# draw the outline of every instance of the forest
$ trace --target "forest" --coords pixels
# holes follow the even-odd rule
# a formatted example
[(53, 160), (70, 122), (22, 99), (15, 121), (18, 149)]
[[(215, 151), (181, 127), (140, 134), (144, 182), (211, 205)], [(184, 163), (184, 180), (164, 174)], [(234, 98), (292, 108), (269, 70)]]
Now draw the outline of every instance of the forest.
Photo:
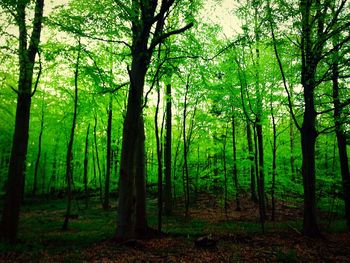
[(350, 177), (348, 152), (350, 144), (350, 3), (346, 0), (89, 0), (0, 0), (0, 262), (350, 262)]

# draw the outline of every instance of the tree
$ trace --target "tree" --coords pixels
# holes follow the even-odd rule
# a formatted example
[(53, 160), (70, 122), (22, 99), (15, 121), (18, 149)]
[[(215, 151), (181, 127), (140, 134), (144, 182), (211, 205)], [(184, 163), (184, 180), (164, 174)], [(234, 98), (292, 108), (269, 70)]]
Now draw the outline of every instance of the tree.
[(74, 77), (74, 92), (73, 111), (73, 115), (71, 127), (70, 131), (70, 135), (67, 149), (66, 160), (66, 171), (67, 193), (67, 203), (66, 212), (63, 225), (62, 226), (62, 230), (67, 230), (69, 221), (71, 214), (72, 193), (73, 177), (72, 161), (73, 159), (73, 147), (76, 125), (77, 114), (78, 104), (78, 87), (79, 67), (81, 56), (81, 41), (79, 37), (77, 55), (75, 66)]
[(32, 32), (28, 40), (28, 28), (26, 14), (26, 10), (29, 4), (29, 1), (2, 1), (1, 5), (5, 7), (12, 15), (15, 21), (19, 31), (19, 45), (18, 49), (19, 71), (18, 87), (16, 91), (17, 95), (17, 104), (15, 125), (8, 175), (8, 180), (0, 230), (0, 235), (4, 240), (12, 242), (16, 240), (19, 220), (20, 205), (22, 198), (22, 188), (24, 184), (25, 177), (26, 159), (28, 144), (28, 140), (30, 113), (31, 98), (35, 92), (32, 88), (35, 59), (38, 52), (41, 34), (44, 4), (44, 0), (35, 0), (34, 18), (32, 24)]
[(117, 239), (122, 240), (147, 234), (148, 230), (146, 217), (145, 198), (145, 192), (144, 141), (145, 137), (144, 133), (143, 106), (143, 97), (145, 78), (151, 59), (153, 52), (157, 46), (170, 36), (181, 33), (192, 27), (194, 23), (190, 23), (179, 30), (164, 31), (165, 23), (176, 1), (172, 0), (153, 1), (149, 0), (138, 1), (133, 0), (130, 6), (124, 5), (121, 1), (117, 1), (120, 6), (127, 14), (131, 21), (132, 42), (131, 47), (131, 66), (128, 70), (130, 81), (127, 108), (124, 123), (119, 182), (119, 199), (117, 229)]

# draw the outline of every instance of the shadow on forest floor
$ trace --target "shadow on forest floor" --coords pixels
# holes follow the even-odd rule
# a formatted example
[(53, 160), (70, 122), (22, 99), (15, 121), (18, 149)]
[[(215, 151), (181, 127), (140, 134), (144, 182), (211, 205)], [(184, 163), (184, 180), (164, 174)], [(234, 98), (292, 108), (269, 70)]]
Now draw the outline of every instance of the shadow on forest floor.
[[(332, 215), (332, 222), (325, 217), (330, 215), (324, 212), (320, 212), (321, 221), (324, 235), (322, 239), (311, 239), (303, 237), (299, 232), (301, 224), (302, 211), (299, 204), (291, 202), (277, 203), (276, 221), (266, 221), (266, 233), (262, 235), (258, 217), (258, 207), (246, 197), (241, 200), (242, 211), (235, 211), (234, 201), (230, 201), (227, 205), (227, 216), (222, 205), (213, 195), (203, 194), (198, 196), (196, 204), (190, 208), (189, 217), (185, 218), (182, 207), (177, 207), (172, 216), (163, 218), (163, 226), (164, 236), (145, 240), (138, 240), (127, 245), (117, 245), (113, 240), (116, 224), (116, 201), (112, 202), (112, 208), (108, 211), (102, 210), (97, 199), (90, 200), (89, 207), (85, 209), (82, 201), (74, 202), (76, 218), (70, 221), (69, 231), (61, 232), (66, 203), (62, 200), (34, 201), (23, 206), (19, 234), (20, 243), (13, 245), (0, 243), (0, 262), (350, 262), (350, 235), (345, 232), (345, 222), (339, 218), (336, 214)], [(200, 248), (194, 245), (194, 241), (197, 237), (211, 235), (213, 239), (217, 241), (216, 247), (211, 249)], [(153, 199), (149, 201), (149, 225), (156, 226), (156, 205)]]

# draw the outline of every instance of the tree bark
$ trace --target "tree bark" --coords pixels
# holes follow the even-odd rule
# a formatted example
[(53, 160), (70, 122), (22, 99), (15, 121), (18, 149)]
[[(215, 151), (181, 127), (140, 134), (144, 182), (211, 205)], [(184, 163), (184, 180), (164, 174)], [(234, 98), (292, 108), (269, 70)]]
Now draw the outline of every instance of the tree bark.
[(97, 117), (95, 113), (94, 118), (94, 137), (95, 151), (95, 155), (97, 166), (98, 173), (99, 189), (99, 194), (101, 203), (103, 206), (103, 202), (102, 185), (102, 180), (101, 169), (99, 155), (97, 141)]
[(66, 161), (66, 171), (67, 193), (67, 203), (66, 212), (63, 225), (62, 226), (62, 230), (67, 230), (70, 217), (71, 210), (72, 196), (73, 172), (72, 168), (73, 152), (73, 147), (75, 131), (77, 114), (78, 100), (78, 86), (79, 68), (81, 49), (81, 44), (79, 38), (78, 49), (78, 53), (75, 68), (75, 74), (74, 83), (75, 87), (74, 92), (74, 107), (72, 123), (70, 134), (70, 137), (67, 150)]
[[(342, 121), (342, 111), (340, 99), (339, 88), (339, 70), (338, 59), (338, 55), (336, 52), (335, 57), (335, 62), (333, 62), (332, 75), (333, 90), (334, 112), (335, 131), (337, 140), (339, 157), (340, 163), (342, 183), (343, 192), (345, 209), (345, 217), (347, 224), (348, 231), (350, 231), (350, 179), (349, 166), (348, 155), (346, 147), (346, 137), (343, 126)], [(338, 52), (338, 50), (335, 51)]]
[(304, 107), (303, 122), (301, 128), (302, 164), (302, 169), (304, 193), (304, 205), (303, 228), (303, 233), (307, 236), (316, 237), (320, 235), (320, 231), (318, 226), (316, 214), (316, 204), (315, 193), (316, 189), (315, 166), (315, 147), (317, 135), (316, 126), (316, 118), (317, 116), (314, 103), (314, 90), (316, 86), (315, 80), (316, 74), (317, 63), (316, 59), (318, 59), (317, 55), (312, 49), (311, 29), (310, 22), (312, 1), (308, 0), (301, 0), (300, 5), (302, 17), (301, 46), (302, 65), (301, 70), (301, 83), (304, 89)]
[(111, 147), (112, 127), (112, 117), (113, 113), (112, 108), (112, 97), (111, 95), (108, 110), (108, 115), (107, 134), (107, 144), (106, 149), (107, 153), (106, 154), (106, 169), (105, 188), (105, 192), (104, 196), (103, 209), (105, 210), (109, 209), (110, 204), (109, 204), (110, 184), (111, 164)]
[[(191, 27), (194, 24), (190, 24), (181, 29), (163, 33), (163, 29), (168, 12), (174, 3), (174, 1), (170, 1), (162, 0), (158, 11), (158, 1), (147, 1), (147, 3), (141, 2), (137, 0), (132, 0), (130, 9), (132, 41), (131, 48), (131, 68), (128, 69), (129, 73), (130, 83), (126, 113), (124, 121), (119, 183), (119, 198), (117, 228), (116, 239), (121, 240), (144, 236), (147, 234), (148, 229), (146, 217), (145, 182), (145, 153), (144, 144), (145, 136), (144, 132), (143, 109), (144, 104), (143, 97), (145, 78), (154, 49), (167, 38), (172, 35), (181, 33)], [(152, 27), (155, 29), (151, 37), (151, 31)]]
[(85, 144), (84, 161), (84, 174), (83, 178), (84, 188), (85, 202), (85, 206), (87, 209), (88, 203), (88, 154), (89, 136), (90, 124), (88, 124), (88, 126), (86, 134)]
[(44, 0), (37, 0), (35, 3), (35, 11), (33, 23), (33, 27), (28, 48), (27, 45), (28, 39), (26, 23), (26, 5), (25, 1), (16, 1), (16, 9), (15, 20), (19, 29), (19, 47), (18, 51), (19, 61), (19, 72), (17, 104), (15, 124), (9, 168), (8, 173), (8, 178), (0, 229), (0, 237), (6, 241), (14, 242), (17, 237), (20, 208), (22, 197), (22, 186), (24, 186), (27, 150), (28, 146), (30, 110), (32, 92), (33, 72), (36, 54), (37, 54), (41, 35)]
[(232, 126), (232, 136), (233, 146), (232, 144), (233, 150), (233, 174), (234, 184), (236, 191), (236, 211), (241, 211), (240, 201), (239, 194), (238, 174), (237, 167), (237, 161), (236, 142), (236, 128), (235, 117), (233, 113), (232, 116), (231, 122)]
[(165, 177), (164, 200), (164, 211), (166, 215), (170, 215), (172, 211), (172, 182), (171, 178), (172, 160), (172, 111), (171, 84), (167, 84), (166, 87), (166, 134), (164, 151), (165, 173)]
[(250, 183), (251, 199), (253, 202), (258, 203), (258, 198), (256, 193), (256, 189), (255, 170), (254, 171), (255, 164), (254, 166), (255, 160), (255, 154), (254, 154), (252, 138), (251, 127), (249, 121), (247, 120), (246, 128), (247, 130), (247, 138), (249, 155), (250, 165)]
[(35, 196), (37, 191), (38, 185), (38, 173), (40, 161), (41, 156), (42, 140), (43, 129), (44, 121), (44, 112), (42, 108), (41, 120), (40, 125), (40, 129), (38, 141), (38, 151), (37, 158), (35, 164), (34, 177), (33, 184), (33, 188), (32, 195)]
[(183, 138), (184, 162), (183, 171), (184, 175), (184, 179), (185, 189), (184, 187), (185, 195), (185, 211), (186, 217), (188, 216), (190, 200), (189, 192), (189, 180), (188, 163), (187, 158), (188, 150), (187, 146), (186, 129), (186, 125), (187, 105), (187, 99), (189, 84), (189, 77), (188, 75), (185, 91), (184, 103), (183, 116)]

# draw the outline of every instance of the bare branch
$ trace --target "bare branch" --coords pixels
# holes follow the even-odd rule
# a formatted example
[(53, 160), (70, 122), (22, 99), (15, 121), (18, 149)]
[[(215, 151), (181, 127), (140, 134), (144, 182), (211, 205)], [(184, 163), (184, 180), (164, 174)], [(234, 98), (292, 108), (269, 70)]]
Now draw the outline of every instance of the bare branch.
[(154, 39), (153, 40), (148, 50), (151, 52), (153, 52), (153, 50), (157, 45), (161, 43), (167, 38), (173, 35), (179, 34), (191, 28), (194, 24), (192, 22), (182, 28), (165, 33)]
[(38, 49), (39, 63), (39, 69), (36, 80), (33, 91), (31, 94), (31, 97), (33, 97), (37, 89), (39, 82), (42, 71), (42, 64), (41, 57), (40, 53), (41, 54), (39, 50)]

